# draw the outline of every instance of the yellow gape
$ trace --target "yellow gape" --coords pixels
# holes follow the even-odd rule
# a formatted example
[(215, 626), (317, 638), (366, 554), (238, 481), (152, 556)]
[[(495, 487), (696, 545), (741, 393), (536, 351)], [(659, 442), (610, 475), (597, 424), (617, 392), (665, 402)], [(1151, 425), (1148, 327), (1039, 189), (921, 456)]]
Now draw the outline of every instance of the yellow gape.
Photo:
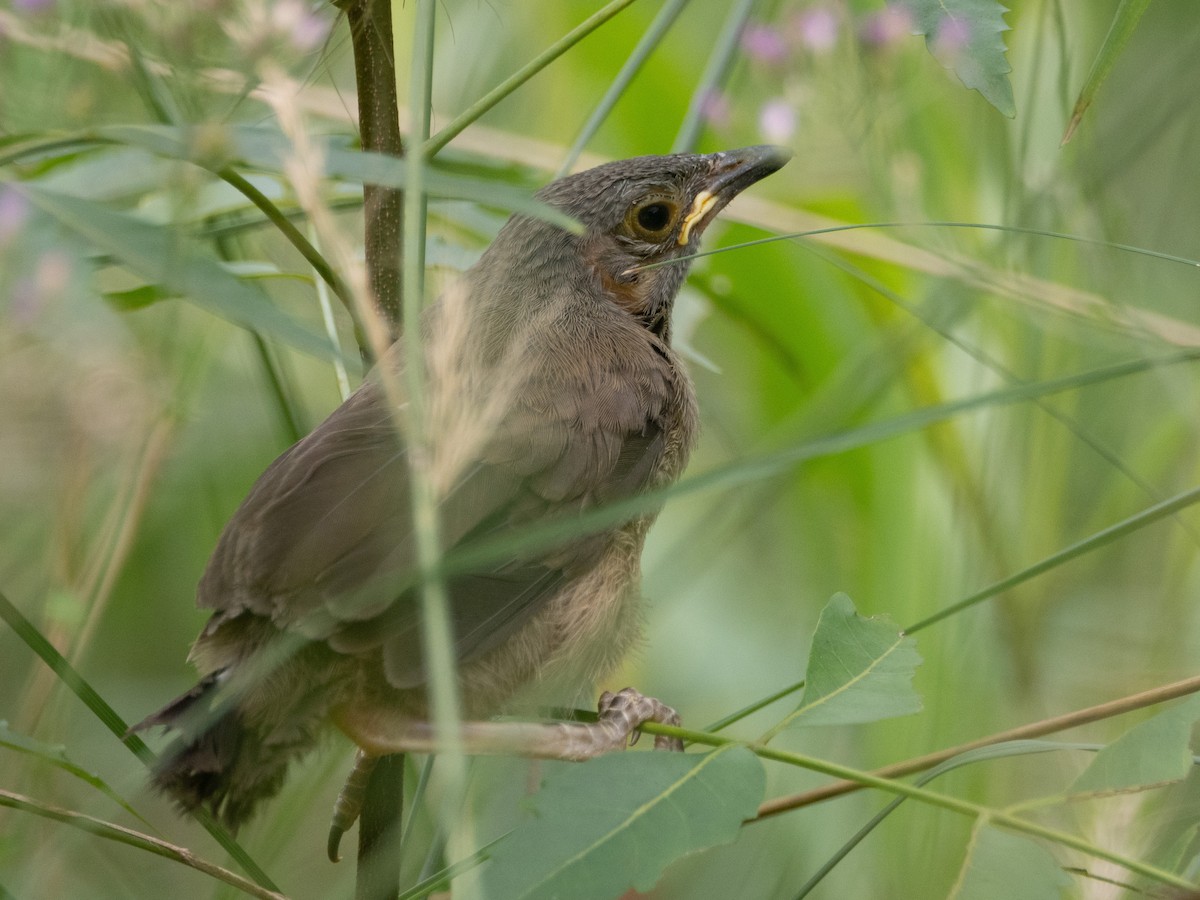
[(679, 246), (687, 245), (693, 225), (702, 220), (707, 214), (719, 201), (719, 196), (707, 190), (702, 190), (694, 199), (692, 207), (683, 222), (677, 242)]

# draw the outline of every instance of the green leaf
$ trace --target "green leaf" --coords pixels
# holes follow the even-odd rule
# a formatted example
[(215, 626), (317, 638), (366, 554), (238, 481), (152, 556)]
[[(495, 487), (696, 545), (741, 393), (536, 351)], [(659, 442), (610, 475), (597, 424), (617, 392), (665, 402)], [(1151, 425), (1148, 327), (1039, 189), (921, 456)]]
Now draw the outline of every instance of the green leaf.
[(643, 891), (651, 889), (667, 865), (682, 855), (734, 840), (744, 820), (754, 815), (765, 789), (765, 774), (757, 757), (744, 746), (730, 745), (705, 754), (643, 753), (612, 754), (562, 769), (549, 779), (534, 800), (537, 818), (497, 845), (483, 877), (488, 896), (508, 898), (570, 898), (607, 900), (632, 888)]
[(848, 595), (839, 593), (833, 597), (821, 614), (813, 639), (806, 677), (806, 685), (799, 708), (784, 720), (780, 727), (863, 723), (918, 712), (922, 707), (921, 700), (910, 682), (921, 660), (912, 637), (902, 635), (898, 626), (886, 617), (860, 617)]
[(953, 900), (1006, 900), (1019, 897), (1023, 900), (1061, 900), (1074, 883), (1048, 851), (1034, 841), (985, 826), (976, 832), (957, 885), (950, 895)]
[(1070, 119), (1061, 142), (1064, 145), (1069, 142), (1103, 82), (1108, 76), (1149, 4), (1150, 0), (1121, 0), (1110, 27), (1077, 99)]
[[(95, 133), (100, 139), (141, 148), (162, 156), (189, 161), (217, 173), (226, 166), (238, 164), (274, 173), (281, 173), (287, 160), (294, 156), (296, 151), (290, 140), (277, 129), (258, 126), (207, 127), (203, 129), (154, 125), (121, 125), (98, 129)], [(469, 200), (544, 219), (573, 232), (581, 231), (578, 223), (560, 210), (532, 198), (531, 192), (523, 188), (481, 178), (465, 176), (429, 168), (425, 174), (424, 190), (432, 197)], [(313, 138), (327, 177), (404, 189), (406, 179), (405, 160), (377, 153), (347, 148), (342, 141), (331, 138), (322, 140)]]
[(1008, 29), (1002, 17), (1008, 10), (995, 0), (911, 0), (907, 7), (912, 11), (915, 33), (924, 34), (929, 52), (945, 67), (952, 70), (967, 88), (976, 90), (1002, 114), (1011, 118), (1015, 116), (1015, 105), (1008, 74), (1013, 70), (1006, 57), (1006, 49), (1001, 34)]
[(144, 284), (137, 287), (125, 290), (105, 292), (103, 296), (106, 301), (117, 310), (121, 312), (129, 312), (143, 309), (166, 299), (170, 299), (173, 295), (159, 285), (149, 284)]
[(101, 778), (77, 765), (67, 757), (64, 746), (46, 744), (30, 737), (11, 730), (6, 721), (0, 719), (0, 747), (32, 755), (82, 780), (107, 796), (127, 812), (144, 822), (146, 821), (137, 811)]
[[(182, 296), (213, 313), (236, 324), (282, 341), (325, 361), (339, 353), (324, 336), (317, 334), (274, 306), (269, 298), (255, 286), (236, 277), (215, 260), (203, 254), (201, 246), (178, 232), (152, 224), (128, 214), (112, 210), (101, 204), (24, 185), (16, 188), (61, 225), (103, 252), (114, 257), (133, 272), (150, 283), (160, 285), (165, 292)], [(144, 292), (138, 299), (149, 299)]]
[(1189, 746), (1193, 726), (1200, 717), (1200, 695), (1192, 697), (1134, 727), (1099, 752), (1089, 765), (1069, 787), (1068, 794), (1105, 794), (1136, 790), (1181, 780), (1191, 770), (1193, 759)]

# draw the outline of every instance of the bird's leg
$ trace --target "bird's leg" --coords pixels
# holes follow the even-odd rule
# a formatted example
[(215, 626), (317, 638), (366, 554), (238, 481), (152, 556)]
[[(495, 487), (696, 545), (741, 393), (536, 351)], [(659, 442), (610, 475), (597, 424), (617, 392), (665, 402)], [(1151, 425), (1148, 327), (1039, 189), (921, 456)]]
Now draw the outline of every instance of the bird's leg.
[[(334, 714), (335, 723), (367, 755), (444, 752), (453, 743), (467, 756), (526, 756), (543, 760), (586, 760), (612, 750), (619, 750), (637, 740), (636, 729), (645, 722), (659, 722), (663, 725), (679, 725), (679, 714), (672, 708), (631, 688), (626, 688), (616, 694), (606, 691), (600, 697), (598, 722), (461, 722), (454, 737), (443, 736), (428, 722), (403, 718), (382, 707), (342, 709)], [(676, 739), (659, 736), (654, 739), (655, 750), (683, 750), (683, 743)]]
[[(639, 725), (648, 722), (679, 726), (682, 720), (674, 709), (629, 687), (616, 693), (604, 692), (598, 702), (598, 719), (595, 723), (461, 722), (456, 740), (460, 752), (470, 755), (515, 755), (533, 758), (583, 761), (637, 742)], [(343, 710), (335, 717), (338, 725), (359, 747), (354, 767), (337, 800), (328, 845), (330, 859), (336, 861), (339, 839), (353, 824), (361, 811), (365, 787), (378, 757), (393, 753), (432, 753), (446, 750), (451, 742), (439, 735), (430, 723), (400, 718), (383, 709), (368, 710)], [(655, 750), (683, 751), (680, 739), (660, 735), (655, 737)]]
[(363, 807), (367, 785), (379, 759), (377, 755), (369, 754), (360, 749), (357, 753), (353, 767), (336, 800), (327, 842), (327, 855), (331, 862), (339, 862), (341, 858), (339, 851), (341, 838), (358, 819)]
[[(454, 743), (465, 755), (514, 755), (535, 758), (581, 761), (627, 746), (638, 727), (647, 721), (679, 726), (680, 718), (672, 708), (631, 688), (626, 688), (616, 693), (604, 692), (598, 705), (599, 721), (592, 723), (568, 722), (539, 723), (529, 722), (477, 721), (461, 722), (454, 737), (439, 735), (431, 723), (396, 716), (389, 709), (356, 707), (339, 711), (334, 718), (339, 727), (365, 753), (377, 756), (393, 753), (414, 752), (419, 753), (444, 752)], [(659, 735), (654, 742), (657, 749), (682, 750), (682, 742)]]

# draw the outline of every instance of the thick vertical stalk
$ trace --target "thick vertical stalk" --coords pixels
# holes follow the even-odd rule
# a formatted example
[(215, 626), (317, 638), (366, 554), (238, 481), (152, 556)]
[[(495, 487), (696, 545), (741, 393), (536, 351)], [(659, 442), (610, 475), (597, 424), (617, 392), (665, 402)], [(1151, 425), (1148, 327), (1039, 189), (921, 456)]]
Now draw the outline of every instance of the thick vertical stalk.
[[(338, 4), (346, 13), (351, 34), (357, 87), (360, 137), (364, 150), (395, 156), (404, 155), (398, 120), (398, 101), (390, 0), (341, 0)], [(389, 337), (393, 340), (398, 336), (401, 318), (403, 192), (394, 188), (364, 183), (365, 255), (368, 280), (376, 307), (388, 326)]]
[(370, 775), (359, 820), (358, 847), (356, 870), (355, 900), (394, 900), (400, 893), (401, 833), (404, 779), (404, 754), (390, 754), (380, 758)]
[[(352, 42), (358, 103), (360, 138), (364, 150), (398, 157), (404, 155), (399, 126), (391, 0), (334, 0), (347, 16)], [(399, 895), (404, 756), (397, 754), (382, 758), (373, 770), (366, 789), (359, 826), (355, 900), (389, 900)], [(390, 187), (364, 183), (364, 243), (368, 283), (376, 310), (384, 321), (389, 343), (400, 334), (402, 295), (403, 192)], [(371, 347), (364, 341), (360, 343), (367, 365), (372, 361)]]

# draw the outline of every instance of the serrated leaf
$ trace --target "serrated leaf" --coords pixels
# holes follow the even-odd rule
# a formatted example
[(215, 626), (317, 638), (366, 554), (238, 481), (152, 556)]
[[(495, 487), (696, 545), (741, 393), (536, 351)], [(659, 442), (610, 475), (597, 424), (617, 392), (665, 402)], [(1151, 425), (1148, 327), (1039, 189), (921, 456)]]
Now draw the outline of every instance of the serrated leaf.
[(1072, 137), (1086, 111), (1094, 100), (1095, 95), (1108, 76), (1149, 4), (1150, 0), (1121, 0), (1107, 34), (1077, 99), (1061, 142), (1064, 146)]
[(910, 0), (904, 6), (912, 12), (915, 33), (924, 34), (929, 52), (945, 67), (952, 70), (967, 88), (976, 90), (1002, 114), (1011, 118), (1016, 115), (1012, 88), (1008, 75), (1013, 70), (1006, 57), (1006, 48), (1001, 36), (1009, 27), (1002, 18), (1008, 10), (995, 0)]
[(84, 769), (69, 759), (63, 745), (51, 745), (11, 730), (6, 721), (0, 719), (0, 747), (32, 755), (70, 774), (102, 792), (127, 812), (144, 822), (145, 821), (130, 804), (126, 801), (100, 777)]
[(1069, 794), (1106, 794), (1140, 789), (1181, 780), (1191, 769), (1194, 761), (1189, 747), (1192, 728), (1200, 717), (1200, 696), (1194, 696), (1137, 725), (1098, 752), (1090, 764), (1075, 780), (1068, 789)]
[(1019, 897), (1023, 900), (1061, 900), (1073, 886), (1072, 880), (1048, 851), (1032, 840), (985, 826), (976, 833), (957, 885), (950, 896), (953, 900), (1008, 900)]
[(93, 202), (44, 190), (28, 185), (16, 187), (62, 226), (117, 260), (146, 281), (160, 286), (166, 292), (184, 297), (213, 313), (234, 323), (290, 344), (323, 360), (327, 360), (338, 353), (326, 337), (318, 334), (275, 307), (267, 296), (255, 286), (236, 277), (215, 260), (203, 254), (200, 247), (184, 235)]
[(537, 817), (496, 846), (483, 879), (489, 898), (576, 898), (580, 900), (608, 900), (632, 888), (645, 891), (653, 887), (668, 864), (683, 855), (734, 840), (744, 820), (754, 815), (765, 790), (765, 775), (759, 759), (745, 747), (731, 745), (703, 754), (647, 753), (617, 753), (564, 768), (549, 779), (534, 800)]
[(834, 596), (822, 612), (813, 637), (804, 691), (799, 708), (786, 719), (781, 727), (862, 723), (918, 712), (922, 707), (921, 699), (912, 686), (912, 678), (921, 660), (913, 637), (902, 635), (898, 626), (886, 617), (861, 617), (848, 596), (840, 593)]

